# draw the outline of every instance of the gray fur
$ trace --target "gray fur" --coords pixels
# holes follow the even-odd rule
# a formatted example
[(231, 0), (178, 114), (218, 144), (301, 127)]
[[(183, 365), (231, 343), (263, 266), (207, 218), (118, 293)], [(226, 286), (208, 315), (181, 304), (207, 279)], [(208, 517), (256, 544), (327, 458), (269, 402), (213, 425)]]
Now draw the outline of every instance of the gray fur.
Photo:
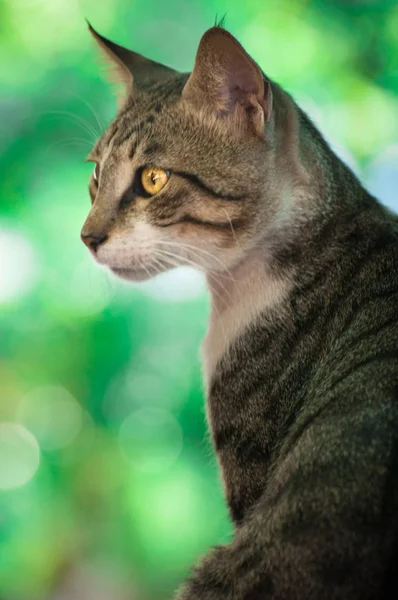
[[(195, 264), (207, 274), (212, 300), (212, 314), (204, 348), (208, 419), (235, 531), (233, 543), (212, 549), (177, 593), (178, 600), (346, 599), (359, 600), (398, 598), (398, 251), (398, 219), (365, 190), (350, 170), (335, 156), (312, 123), (279, 86), (267, 80), (233, 37), (216, 26), (203, 36), (192, 75), (167, 72), (166, 81), (134, 89), (134, 80), (118, 115), (91, 155), (102, 166), (99, 187), (90, 182), (93, 207), (82, 232), (96, 259), (126, 278), (142, 278), (179, 264)], [(170, 169), (172, 175), (164, 191), (147, 201), (130, 192), (129, 181), (144, 163)], [(161, 252), (166, 244), (173, 244), (173, 261)], [(232, 74), (236, 61), (248, 68)]]

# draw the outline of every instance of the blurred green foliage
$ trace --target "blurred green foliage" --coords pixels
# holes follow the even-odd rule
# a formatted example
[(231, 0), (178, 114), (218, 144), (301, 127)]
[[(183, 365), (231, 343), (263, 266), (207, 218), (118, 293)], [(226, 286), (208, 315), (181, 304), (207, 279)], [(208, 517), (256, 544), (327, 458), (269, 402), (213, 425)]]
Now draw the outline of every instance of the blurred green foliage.
[(383, 202), (398, 209), (398, 69), (398, 6), (395, 0), (248, 0), (244, 4), (225, 0), (194, 1), (74, 0), (4, 0), (0, 7), (0, 426), (0, 598), (6, 600), (167, 598), (198, 556), (212, 544), (228, 540), (231, 530), (205, 422), (199, 351), (206, 328), (208, 305), (203, 279), (189, 270), (180, 270), (141, 285), (128, 286), (109, 277), (92, 263), (78, 236), (89, 207), (87, 183), (92, 166), (84, 163), (85, 154), (116, 112), (114, 98), (103, 78), (97, 51), (87, 31), (84, 17), (89, 18), (101, 33), (148, 56), (181, 70), (190, 70), (201, 34), (226, 12), (228, 26), (271, 78), (282, 84), (310, 114), (339, 153)]

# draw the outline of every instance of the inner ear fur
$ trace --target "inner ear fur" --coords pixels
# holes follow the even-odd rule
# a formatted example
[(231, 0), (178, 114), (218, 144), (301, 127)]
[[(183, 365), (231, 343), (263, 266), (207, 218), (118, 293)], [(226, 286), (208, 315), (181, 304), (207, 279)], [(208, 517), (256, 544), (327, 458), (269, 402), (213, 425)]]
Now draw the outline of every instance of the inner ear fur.
[(264, 123), (270, 121), (272, 112), (272, 91), (270, 83), (264, 76), (260, 68), (244, 49), (237, 39), (224, 29), (216, 26), (206, 31), (200, 41), (196, 56), (194, 68), (183, 90), (183, 98), (199, 107), (205, 106), (214, 111), (220, 116), (232, 114), (242, 109), (248, 121), (253, 124), (258, 133), (263, 133)]
[(117, 44), (101, 35), (87, 21), (89, 30), (94, 39), (100, 48), (110, 68), (110, 79), (111, 81), (122, 85), (124, 97), (134, 94), (134, 90), (144, 88), (165, 80), (177, 72), (176, 71), (164, 65), (147, 58), (142, 55)]

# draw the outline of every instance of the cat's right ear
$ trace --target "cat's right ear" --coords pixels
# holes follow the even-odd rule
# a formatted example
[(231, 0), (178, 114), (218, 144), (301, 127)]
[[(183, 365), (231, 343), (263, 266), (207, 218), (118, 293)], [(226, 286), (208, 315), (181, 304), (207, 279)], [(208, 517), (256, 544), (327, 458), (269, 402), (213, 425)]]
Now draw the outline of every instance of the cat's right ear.
[(122, 85), (122, 94), (120, 99), (122, 103), (129, 96), (134, 95), (134, 90), (138, 89), (146, 88), (156, 83), (167, 79), (177, 72), (172, 69), (161, 64), (146, 58), (139, 54), (121, 46), (100, 35), (87, 20), (88, 27), (90, 32), (102, 51), (105, 58), (110, 68), (110, 77), (111, 81)]
[(206, 110), (232, 124), (250, 128), (261, 136), (264, 130), (264, 124), (270, 122), (272, 114), (272, 91), (270, 82), (265, 78), (260, 68), (244, 49), (235, 37), (221, 27), (215, 26), (205, 32), (200, 41), (193, 70), (182, 92), (182, 97), (188, 102), (200, 110)]

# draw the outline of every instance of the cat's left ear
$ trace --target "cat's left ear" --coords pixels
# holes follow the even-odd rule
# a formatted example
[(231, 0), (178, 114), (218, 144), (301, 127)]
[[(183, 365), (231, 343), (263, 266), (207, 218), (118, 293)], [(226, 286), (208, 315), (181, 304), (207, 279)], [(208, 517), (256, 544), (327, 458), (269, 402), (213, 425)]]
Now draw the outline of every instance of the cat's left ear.
[(111, 81), (122, 84), (124, 98), (134, 93), (134, 90), (147, 87), (164, 80), (176, 73), (176, 71), (119, 45), (102, 36), (87, 22), (90, 32), (103, 52), (111, 68)]
[(206, 107), (221, 117), (230, 115), (249, 125), (261, 136), (264, 131), (264, 123), (270, 121), (272, 113), (272, 92), (270, 82), (264, 78), (262, 71), (237, 40), (228, 32), (222, 28), (216, 26), (206, 31), (200, 41), (193, 70), (186, 84), (182, 93), (183, 98), (200, 108)]

